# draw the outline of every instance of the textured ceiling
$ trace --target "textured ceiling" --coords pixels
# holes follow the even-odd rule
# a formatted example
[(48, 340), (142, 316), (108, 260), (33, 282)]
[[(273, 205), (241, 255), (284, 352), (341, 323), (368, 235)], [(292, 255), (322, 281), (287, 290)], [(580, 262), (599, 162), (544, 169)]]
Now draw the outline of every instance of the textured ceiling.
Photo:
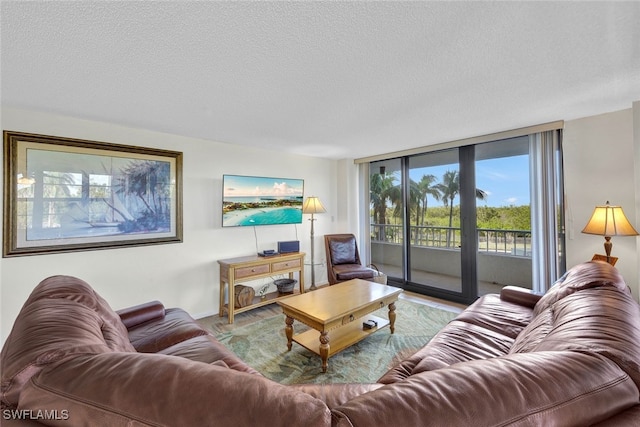
[(223, 142), (274, 149), (305, 155), (332, 158), (356, 158), (558, 120), (567, 120), (631, 107), (640, 97), (640, 2), (153, 2), (1, 2), (1, 105), (25, 108)]

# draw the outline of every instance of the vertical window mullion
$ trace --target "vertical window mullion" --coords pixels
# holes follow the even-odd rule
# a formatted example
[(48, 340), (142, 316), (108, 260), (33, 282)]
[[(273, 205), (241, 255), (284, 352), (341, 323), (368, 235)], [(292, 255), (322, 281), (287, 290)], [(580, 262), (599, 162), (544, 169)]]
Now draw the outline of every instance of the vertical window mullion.
[(403, 259), (403, 269), (405, 281), (411, 281), (411, 272), (409, 267), (411, 264), (411, 253), (410, 249), (411, 243), (410, 205), (410, 188), (409, 165), (409, 157), (403, 157), (401, 161), (402, 181), (403, 216), (404, 232)]
[(461, 220), (461, 261), (462, 289), (463, 297), (471, 301), (477, 297), (477, 254), (478, 244), (476, 236), (477, 232), (476, 217), (476, 196), (475, 173), (475, 146), (467, 146), (459, 148), (460, 168), (460, 198)]

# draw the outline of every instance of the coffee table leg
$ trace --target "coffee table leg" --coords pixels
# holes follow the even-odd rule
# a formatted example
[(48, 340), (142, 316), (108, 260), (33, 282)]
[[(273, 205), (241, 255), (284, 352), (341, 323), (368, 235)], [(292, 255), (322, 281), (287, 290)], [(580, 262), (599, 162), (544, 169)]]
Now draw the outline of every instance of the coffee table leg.
[(389, 309), (389, 313), (388, 313), (390, 324), (390, 328), (391, 334), (393, 334), (395, 330), (395, 326), (396, 314), (395, 310), (396, 310), (395, 302), (391, 302), (388, 307)]
[(329, 337), (328, 332), (324, 331), (320, 333), (320, 345), (319, 350), (322, 361), (322, 373), (326, 373), (328, 365), (328, 357), (330, 348), (329, 341)]
[(286, 316), (285, 323), (286, 323), (285, 332), (287, 339), (287, 343), (288, 351), (290, 351), (292, 347), (293, 328), (293, 324), (294, 320), (292, 317)]

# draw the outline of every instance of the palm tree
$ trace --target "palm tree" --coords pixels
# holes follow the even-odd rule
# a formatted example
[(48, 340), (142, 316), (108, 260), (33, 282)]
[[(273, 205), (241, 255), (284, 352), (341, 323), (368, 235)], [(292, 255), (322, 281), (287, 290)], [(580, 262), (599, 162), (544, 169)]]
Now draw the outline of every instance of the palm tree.
[(383, 230), (383, 226), (387, 223), (386, 214), (389, 201), (397, 205), (401, 197), (400, 187), (395, 184), (396, 177), (391, 173), (384, 172), (377, 174), (372, 174), (370, 178), (370, 200), (373, 210), (373, 222), (380, 226), (377, 231), (378, 233), (377, 240), (383, 240), (384, 235)]
[[(424, 225), (424, 222), (427, 210), (427, 199), (430, 194), (435, 200), (440, 200), (441, 194), (437, 186), (432, 185), (436, 180), (435, 176), (431, 174), (427, 175), (423, 175), (421, 179), (417, 184), (417, 189), (419, 194), (419, 198), (416, 216), (416, 225)], [(420, 203), (422, 204), (422, 209), (421, 214), (419, 217), (420, 209)], [(420, 224), (418, 219), (420, 216)]]
[[(441, 193), (442, 199), (444, 203), (445, 207), (449, 206), (449, 227), (447, 235), (447, 245), (450, 247), (453, 215), (453, 204), (455, 197), (459, 194), (460, 188), (459, 175), (459, 171), (448, 171), (443, 174), (442, 182), (436, 186)], [(486, 200), (488, 194), (483, 190), (476, 188), (475, 191), (476, 198), (480, 200)]]
[(116, 193), (133, 196), (142, 206), (134, 209), (137, 215), (136, 219), (125, 225), (131, 231), (136, 230), (153, 230), (168, 224), (170, 212), (166, 199), (168, 189), (167, 184), (170, 171), (168, 162), (152, 161), (132, 161), (120, 171), (121, 175), (118, 179)]
[(447, 234), (447, 247), (450, 243), (450, 233), (452, 225), (453, 211), (453, 203), (455, 198), (458, 194), (460, 189), (459, 182), (459, 171), (446, 171), (443, 176), (442, 182), (436, 185), (436, 187), (440, 193), (445, 207), (449, 207), (449, 231)]

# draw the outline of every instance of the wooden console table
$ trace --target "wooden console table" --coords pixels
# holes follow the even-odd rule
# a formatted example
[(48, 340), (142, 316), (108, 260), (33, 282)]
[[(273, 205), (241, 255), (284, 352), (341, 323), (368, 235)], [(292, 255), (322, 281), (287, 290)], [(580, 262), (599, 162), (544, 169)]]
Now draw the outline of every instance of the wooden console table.
[[(221, 317), (227, 312), (229, 324), (234, 323), (234, 314), (239, 313), (270, 304), (293, 295), (304, 293), (304, 259), (305, 253), (301, 252), (281, 254), (268, 257), (250, 256), (228, 259), (218, 260), (220, 267), (220, 304), (219, 313)], [(245, 307), (236, 308), (234, 287), (236, 284), (280, 274), (288, 274), (291, 279), (296, 271), (298, 274), (299, 290), (294, 289), (294, 294), (281, 294), (274, 292), (266, 294), (266, 298), (254, 297), (253, 302)], [(225, 305), (225, 292), (227, 288), (228, 301)]]

